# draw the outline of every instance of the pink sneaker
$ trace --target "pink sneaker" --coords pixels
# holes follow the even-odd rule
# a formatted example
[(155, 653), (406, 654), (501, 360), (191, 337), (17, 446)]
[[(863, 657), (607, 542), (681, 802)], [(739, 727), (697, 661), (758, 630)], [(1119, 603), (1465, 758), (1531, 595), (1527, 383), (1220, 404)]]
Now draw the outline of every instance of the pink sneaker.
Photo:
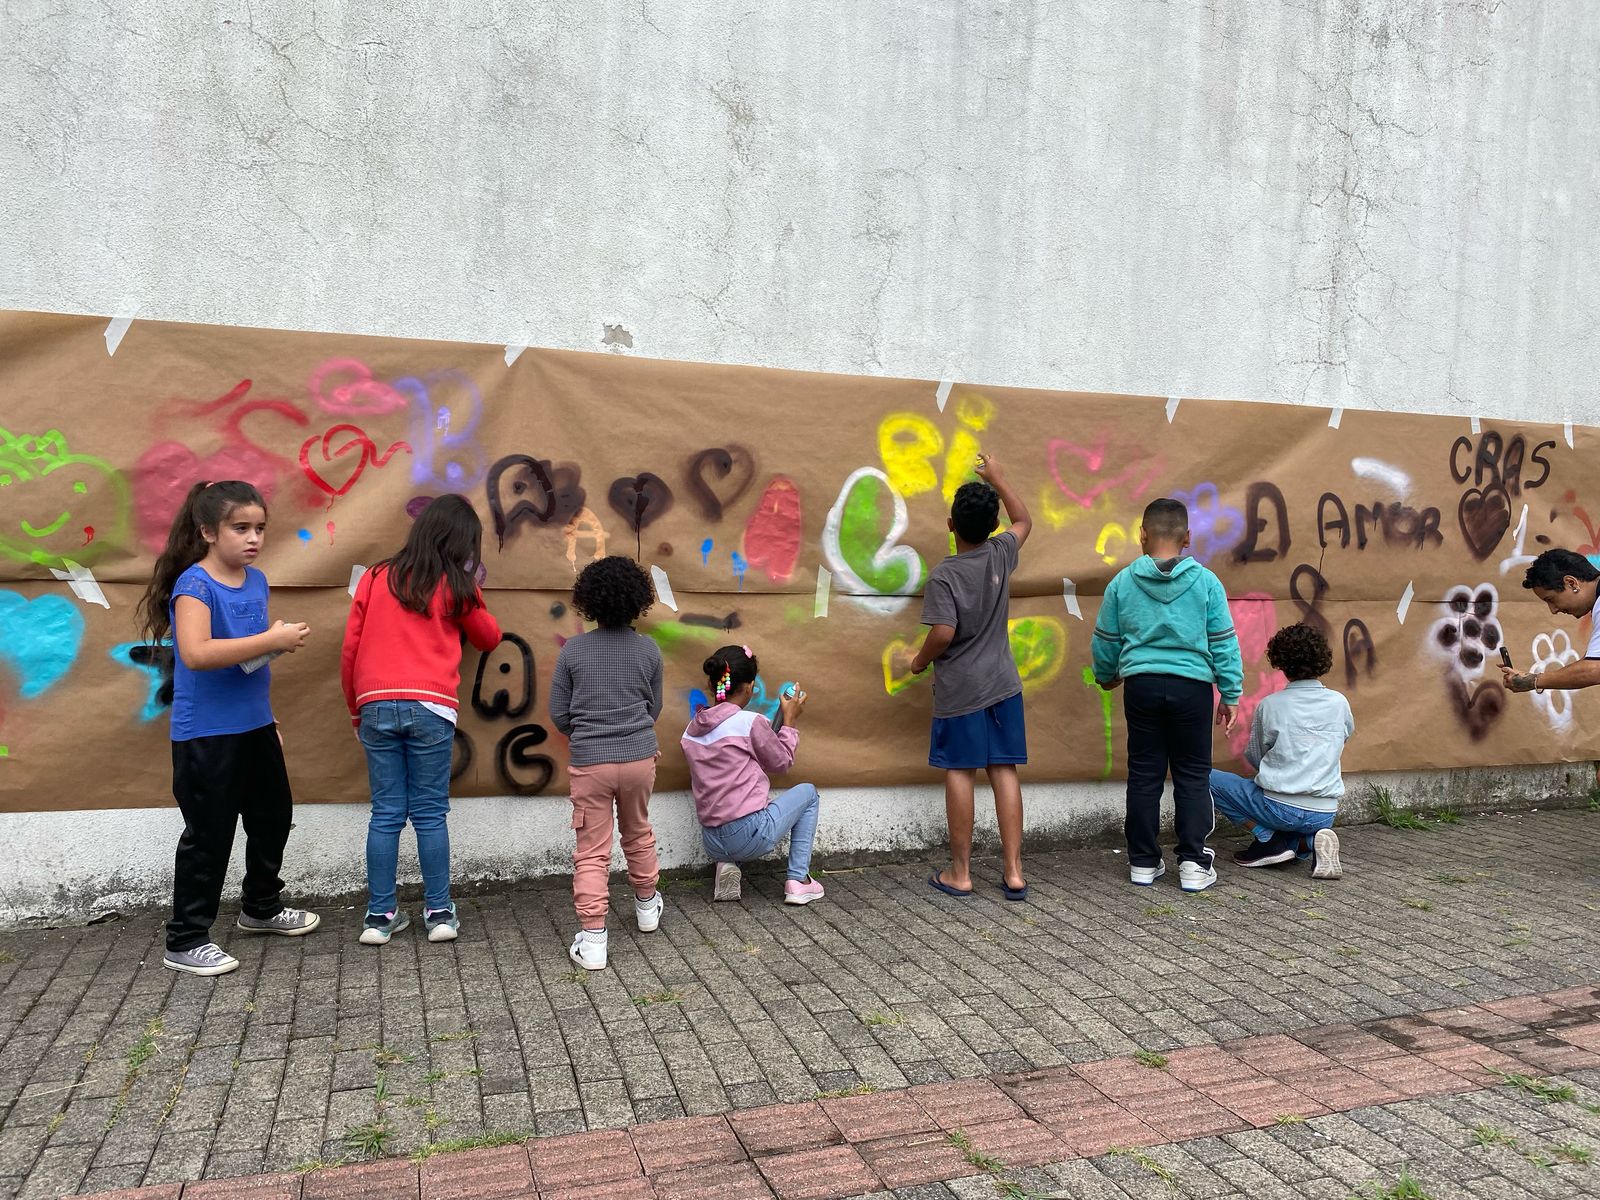
[(821, 884), (809, 877), (803, 881), (786, 880), (784, 887), (784, 900), (785, 904), (804, 905), (823, 898), (824, 890)]

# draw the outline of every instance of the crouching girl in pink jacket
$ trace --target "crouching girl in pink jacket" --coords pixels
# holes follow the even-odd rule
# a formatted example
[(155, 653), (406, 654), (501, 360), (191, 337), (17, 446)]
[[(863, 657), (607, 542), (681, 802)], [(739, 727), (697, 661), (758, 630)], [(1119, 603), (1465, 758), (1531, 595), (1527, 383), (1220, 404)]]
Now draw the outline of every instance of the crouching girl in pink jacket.
[(759, 664), (749, 646), (725, 646), (702, 664), (717, 701), (694, 716), (683, 735), (682, 746), (690, 768), (691, 784), (706, 851), (716, 862), (743, 863), (768, 855), (787, 834), (790, 838), (784, 903), (803, 905), (822, 898), (825, 889), (810, 877), (809, 868), (819, 813), (819, 793), (811, 783), (799, 784), (771, 798), (768, 773), (783, 773), (793, 764), (798, 742), (797, 724), (806, 700), (804, 692), (781, 698), (782, 728), (775, 731), (768, 717), (744, 708), (751, 698)]

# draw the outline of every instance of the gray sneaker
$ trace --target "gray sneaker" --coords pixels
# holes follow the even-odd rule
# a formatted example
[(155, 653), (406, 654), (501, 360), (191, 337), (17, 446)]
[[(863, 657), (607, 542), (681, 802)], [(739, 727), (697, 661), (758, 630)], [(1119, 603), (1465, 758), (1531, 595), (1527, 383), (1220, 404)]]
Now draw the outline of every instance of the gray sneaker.
[(423, 911), (428, 940), (435, 943), (454, 940), (458, 937), (459, 923), (456, 906), (453, 902), (445, 909)]
[(742, 886), (741, 869), (737, 863), (729, 862), (719, 862), (715, 864), (713, 902), (732, 902), (741, 900)]
[(359, 937), (360, 943), (368, 945), (386, 945), (393, 935), (410, 926), (409, 918), (403, 911), (387, 914), (367, 914), (362, 932)]
[(299, 936), (307, 934), (320, 925), (320, 917), (312, 912), (286, 907), (273, 917), (264, 919), (241, 914), (236, 923), (236, 927), (243, 932), (274, 934), (286, 936)]
[(162, 964), (168, 969), (200, 976), (215, 976), (235, 971), (240, 963), (214, 943), (208, 943), (181, 951), (166, 951)]

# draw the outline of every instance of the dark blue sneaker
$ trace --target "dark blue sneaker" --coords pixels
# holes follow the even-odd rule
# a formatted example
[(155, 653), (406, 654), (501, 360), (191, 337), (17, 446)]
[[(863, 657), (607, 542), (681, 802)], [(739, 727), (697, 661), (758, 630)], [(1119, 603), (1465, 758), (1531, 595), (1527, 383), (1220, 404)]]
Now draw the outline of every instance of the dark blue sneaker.
[(1274, 866), (1289, 862), (1296, 857), (1298, 836), (1277, 831), (1267, 842), (1252, 839), (1249, 847), (1233, 854), (1233, 863), (1245, 867), (1263, 867)]

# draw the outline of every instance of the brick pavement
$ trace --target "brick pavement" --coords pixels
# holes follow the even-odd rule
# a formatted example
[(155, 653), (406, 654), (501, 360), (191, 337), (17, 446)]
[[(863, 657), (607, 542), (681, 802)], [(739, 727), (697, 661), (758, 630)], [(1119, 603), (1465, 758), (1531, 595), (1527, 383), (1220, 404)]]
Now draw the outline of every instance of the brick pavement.
[(1566, 1196), (1600, 1191), (1600, 986), (1579, 988), (1354, 1025), (1327, 1026), (1176, 1051), (765, 1107), (432, 1155), (420, 1162), (393, 1159), (325, 1169), (104, 1193), (99, 1200), (387, 1200), (576, 1200), (580, 1197), (719, 1197), (725, 1200), (837, 1200), (842, 1197), (1011, 1196), (1146, 1196), (1158, 1184), (1187, 1197), (1347, 1197), (1364, 1185), (1391, 1186), (1409, 1173), (1432, 1197)]
[[(1089, 1088), (1066, 1108), (1127, 1122), (1126, 1140), (1177, 1144), (1252, 1136), (1228, 1131), (1297, 1093), (1330, 1110), (1358, 1110), (1468, 1076), (1484, 1046), (1531, 1071), (1584, 1071), (1583, 1048), (1511, 1011), (1475, 1005), (1595, 983), (1599, 891), (1589, 843), (1600, 817), (1569, 812), (1474, 818), (1430, 834), (1366, 827), (1345, 830), (1347, 879), (1316, 885), (1305, 872), (1226, 872), (1220, 889), (1204, 897), (1130, 888), (1109, 851), (1070, 851), (1031, 858), (1032, 903), (946, 900), (923, 888), (925, 861), (829, 874), (829, 900), (798, 912), (778, 905), (778, 877), (756, 879), (743, 906), (711, 905), (704, 886), (668, 885), (669, 915), (656, 936), (613, 927), (611, 971), (580, 979), (563, 956), (571, 920), (566, 892), (548, 885), (470, 898), (461, 941), (439, 947), (405, 936), (380, 951), (355, 944), (360, 911), (326, 911), (326, 929), (307, 939), (229, 940), (244, 968), (212, 982), (161, 971), (157, 913), (97, 928), (0, 934), (0, 1087), (0, 1193), (36, 1196), (283, 1171), (350, 1156), (354, 1144), (402, 1155), (497, 1131), (514, 1143), (498, 1151), (506, 1195), (598, 1188), (604, 1179), (538, 1175), (539, 1167), (587, 1170), (560, 1135), (730, 1114), (688, 1132), (610, 1134), (611, 1157), (645, 1180), (645, 1154), (665, 1153), (656, 1194), (698, 1193), (740, 1195), (815, 1147), (782, 1144), (788, 1127), (836, 1130), (806, 1173), (835, 1172), (835, 1196), (900, 1180), (920, 1162), (950, 1162), (956, 1145), (925, 1140), (937, 1103), (918, 1086), (1039, 1072), (1041, 1089)], [(997, 1137), (1009, 1103), (1025, 1111), (1004, 1151), (1040, 1162), (1053, 1137), (1088, 1154), (1017, 1095), (1027, 1083), (988, 1084)], [(310, 1172), (253, 1194), (319, 1195), (345, 1176)], [(1208, 1056), (1221, 1041), (1244, 1068), (1211, 1092)], [(1111, 1187), (1132, 1157), (1064, 1157), (1078, 1172), (1090, 1161)], [(1139, 1049), (1168, 1054), (1160, 1090), (1144, 1086), (1153, 1069), (1124, 1058)], [(679, 1141), (719, 1156), (668, 1173)], [(449, 1182), (441, 1154), (415, 1175), (418, 1189)], [(749, 1112), (781, 1103), (772, 1132), (753, 1129)], [(885, 1095), (818, 1101), (818, 1095), (868, 1088)], [(1418, 1012), (1465, 1010), (1418, 1023)], [(405, 1171), (385, 1161), (363, 1171)]]

